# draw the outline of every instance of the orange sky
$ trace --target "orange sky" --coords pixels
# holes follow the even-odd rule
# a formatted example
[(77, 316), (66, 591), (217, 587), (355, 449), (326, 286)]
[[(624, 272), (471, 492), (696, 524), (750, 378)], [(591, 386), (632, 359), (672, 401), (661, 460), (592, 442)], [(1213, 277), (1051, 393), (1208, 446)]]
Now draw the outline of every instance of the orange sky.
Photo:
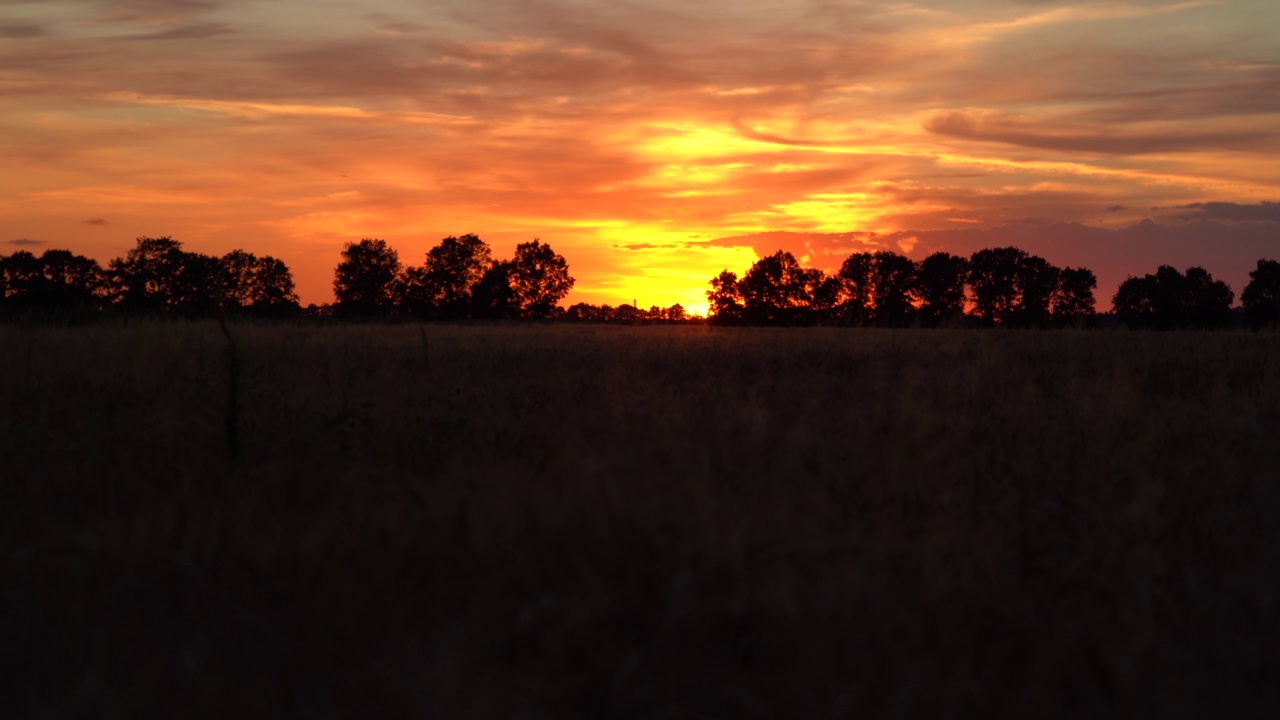
[(171, 235), (193, 250), (220, 254), (238, 247), (283, 259), (293, 268), (304, 303), (330, 301), (332, 272), (344, 241), (383, 237), (414, 265), (444, 235), (476, 232), (505, 258), (517, 243), (538, 237), (566, 256), (578, 283), (568, 302), (672, 304), (704, 311), (707, 280), (724, 268), (742, 271), (762, 252), (785, 246), (811, 264), (831, 270), (854, 249), (888, 247), (913, 254), (1012, 240), (1061, 264), (1086, 264), (1099, 272), (1103, 306), (1124, 274), (1151, 272), (1159, 262), (1204, 265), (1240, 289), (1254, 259), (1280, 256), (1280, 205), (1280, 145), (1280, 7), (1272, 0), (1102, 3), (990, 0), (915, 3), (772, 0), (588, 2), (561, 0), (362, 0), (0, 0), (0, 252), (61, 246), (105, 260), (125, 252), (139, 235)]

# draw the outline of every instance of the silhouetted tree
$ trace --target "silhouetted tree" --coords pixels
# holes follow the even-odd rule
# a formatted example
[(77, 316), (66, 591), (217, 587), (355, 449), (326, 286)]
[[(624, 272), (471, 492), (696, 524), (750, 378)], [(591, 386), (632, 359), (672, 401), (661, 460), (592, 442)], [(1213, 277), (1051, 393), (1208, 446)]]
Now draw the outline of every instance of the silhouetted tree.
[(985, 249), (974, 253), (969, 260), (968, 284), (973, 295), (974, 315), (984, 321), (991, 323), (1003, 323), (1013, 317), (1018, 305), (1017, 276), (1020, 264), (1026, 253), (1016, 248)]
[(8, 257), (0, 256), (0, 302), (4, 308), (11, 310), (32, 310), (38, 301), (40, 291), (44, 283), (43, 268), (40, 259), (28, 251), (17, 251)]
[(1047, 325), (1051, 318), (1051, 302), (1059, 287), (1060, 270), (1043, 258), (1027, 254), (1022, 260), (1016, 277), (1019, 299), (1014, 319), (1017, 324), (1026, 327)]
[(520, 304), (515, 292), (512, 281), (513, 270), (510, 261), (493, 262), (472, 290), (473, 307), (471, 312), (475, 318), (488, 320), (511, 319), (520, 317)]
[(1132, 327), (1148, 326), (1159, 327), (1159, 314), (1156, 303), (1157, 285), (1155, 276), (1147, 275), (1142, 277), (1129, 276), (1120, 285), (1112, 301), (1113, 311), (1117, 318)]
[(935, 327), (964, 314), (965, 285), (969, 262), (962, 257), (943, 252), (936, 252), (926, 258), (918, 264), (912, 283), (912, 296), (919, 304), (919, 310), (922, 326)]
[(283, 262), (270, 256), (258, 257), (242, 250), (234, 250), (223, 257), (221, 261), (225, 277), (224, 305), (230, 310), (246, 310), (261, 314), (274, 314), (298, 309), (298, 300), (291, 272)]
[(635, 306), (631, 304), (623, 304), (613, 309), (611, 319), (616, 322), (623, 322), (632, 323), (638, 320), (640, 316), (639, 312)]
[(335, 310), (339, 315), (354, 316), (384, 315), (391, 312), (395, 305), (394, 289), (401, 267), (397, 252), (389, 247), (385, 241), (380, 239), (363, 239), (357, 243), (348, 243), (342, 252), (343, 259), (336, 268), (333, 288), (336, 297)]
[(853, 324), (863, 324), (871, 321), (873, 316), (874, 295), (875, 259), (872, 253), (863, 252), (852, 254), (844, 260), (838, 275), (841, 281), (843, 298), (840, 304), (844, 321)]
[(759, 259), (737, 284), (743, 301), (743, 317), (747, 322), (759, 324), (793, 323), (805, 319), (812, 302), (810, 290), (816, 283), (815, 271), (805, 270), (791, 253), (780, 250), (772, 255)]
[(158, 312), (171, 308), (176, 302), (173, 280), (180, 271), (184, 254), (181, 243), (167, 236), (157, 237), (139, 237), (124, 258), (111, 259), (107, 271), (111, 297), (122, 309), (132, 312)]
[(458, 319), (466, 317), (471, 311), (473, 289), (493, 263), (489, 246), (475, 234), (467, 234), (460, 237), (448, 236), (428, 252), (423, 266), (406, 268), (402, 274), (399, 291), (401, 307), (406, 311), (422, 317), (446, 319)]
[(569, 293), (575, 283), (575, 279), (569, 275), (567, 261), (548, 245), (535, 238), (532, 242), (518, 244), (513, 258), (509, 264), (508, 277), (519, 318), (547, 318), (561, 300)]
[(1208, 272), (1198, 267), (1189, 268), (1185, 275), (1170, 266), (1160, 266), (1154, 275), (1149, 274), (1141, 278), (1129, 277), (1121, 285), (1113, 301), (1114, 310), (1117, 317), (1131, 326), (1164, 329), (1189, 326), (1211, 327), (1227, 320), (1234, 294), (1224, 282), (1214, 280)]
[(1241, 295), (1242, 304), (1248, 318), (1253, 324), (1274, 326), (1280, 323), (1280, 261), (1259, 259), (1255, 270), (1250, 272), (1250, 281)]
[(98, 305), (104, 282), (102, 267), (94, 260), (65, 250), (51, 249), (43, 253), (41, 261), (44, 286), (41, 291), (40, 304), (45, 307), (63, 309), (81, 307), (93, 307)]
[(1044, 324), (1050, 319), (1050, 303), (1058, 285), (1059, 269), (1038, 256), (1033, 256), (1013, 246), (977, 251), (969, 259), (968, 283), (973, 294), (974, 315), (982, 321), (995, 324), (1028, 325)]
[(1201, 267), (1190, 267), (1184, 274), (1187, 287), (1187, 323), (1194, 327), (1216, 327), (1229, 321), (1230, 309), (1235, 298), (1234, 293), (1225, 282), (1214, 280), (1209, 272)]
[(914, 309), (911, 299), (912, 279), (915, 272), (915, 262), (899, 254), (884, 250), (871, 253), (855, 253), (846, 258), (839, 273), (845, 292), (844, 316), (846, 320), (857, 323), (869, 321), (881, 326), (902, 326), (910, 323)]
[(724, 324), (736, 323), (742, 320), (743, 300), (736, 273), (724, 269), (716, 278), (710, 280), (711, 290), (706, 291), (709, 307), (709, 315), (713, 322)]
[(841, 304), (843, 289), (843, 284), (839, 276), (828, 276), (820, 272), (819, 271), (809, 289), (812, 311), (816, 319), (825, 321), (838, 319), (842, 311)]
[(169, 309), (180, 314), (192, 317), (198, 317), (214, 315), (224, 306), (227, 281), (226, 272), (220, 258), (198, 253), (183, 252), (179, 257), (180, 262), (176, 276), (172, 278), (172, 303)]
[(1097, 285), (1096, 277), (1092, 271), (1086, 268), (1072, 268), (1068, 267), (1063, 269), (1059, 275), (1058, 286), (1052, 298), (1052, 314), (1055, 321), (1062, 325), (1081, 322), (1093, 316), (1095, 312), (1095, 304), (1094, 291)]
[(681, 304), (676, 303), (665, 309), (662, 314), (663, 319), (677, 322), (684, 321), (687, 317), (685, 309)]
[(112, 260), (107, 271), (108, 294), (118, 306), (129, 312), (160, 313), (174, 312), (187, 315), (205, 315), (214, 313), (221, 307), (226, 283), (225, 271), (219, 258), (184, 251), (180, 242), (165, 236), (160, 238), (140, 237), (125, 257)]

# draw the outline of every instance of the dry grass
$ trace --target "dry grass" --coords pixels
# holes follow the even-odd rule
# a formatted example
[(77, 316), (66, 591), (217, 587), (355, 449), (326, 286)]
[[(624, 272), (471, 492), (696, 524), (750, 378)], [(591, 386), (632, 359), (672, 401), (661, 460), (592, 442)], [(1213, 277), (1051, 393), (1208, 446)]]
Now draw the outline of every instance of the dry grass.
[(1277, 596), (1280, 589), (1280, 335), (585, 327), (235, 326), (238, 382), (229, 387), (228, 342), (216, 324), (137, 324), (69, 329), (0, 329), (0, 690), (30, 717), (294, 715), (335, 718), (411, 712), (424, 717), (889, 717), (1058, 716), (1275, 717), (1280, 710)]

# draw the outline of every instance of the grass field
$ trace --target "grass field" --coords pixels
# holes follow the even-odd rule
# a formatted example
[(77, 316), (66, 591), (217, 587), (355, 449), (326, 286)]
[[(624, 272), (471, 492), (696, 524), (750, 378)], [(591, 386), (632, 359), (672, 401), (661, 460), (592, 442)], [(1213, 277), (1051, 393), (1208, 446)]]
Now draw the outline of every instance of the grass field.
[(395, 713), (437, 718), (1000, 717), (1279, 717), (1280, 700), (1280, 334), (1229, 333), (1027, 332), (575, 326), (230, 326), (234, 349), (217, 324), (138, 324), (0, 331), (0, 695), (24, 717), (374, 716)]

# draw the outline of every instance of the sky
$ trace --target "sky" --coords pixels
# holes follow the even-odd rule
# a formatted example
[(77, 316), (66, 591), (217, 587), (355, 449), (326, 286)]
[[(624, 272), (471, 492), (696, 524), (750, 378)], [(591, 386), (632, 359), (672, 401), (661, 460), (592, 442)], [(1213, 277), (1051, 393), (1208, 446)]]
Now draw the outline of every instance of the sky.
[(1047, 0), (957, 0), (915, 3), (826, 0), (429, 0), (0, 0), (0, 252), (60, 247), (105, 260), (124, 254), (139, 236), (173, 236), (190, 250), (219, 254), (238, 248), (282, 259), (293, 269), (303, 303), (332, 301), (332, 276), (345, 242), (382, 237), (411, 265), (444, 236), (475, 232), (506, 258), (518, 243), (540, 238), (565, 256), (578, 283), (566, 302), (705, 307), (708, 280), (725, 268), (742, 273), (758, 256), (786, 248), (808, 265), (833, 272), (851, 251), (890, 249), (915, 257), (1013, 244), (1060, 264), (1094, 268), (1102, 310), (1125, 275), (1153, 272), (1158, 264), (1202, 265), (1240, 293), (1257, 258), (1280, 258), (1280, 8), (1274, 0), (1082, 2)]

